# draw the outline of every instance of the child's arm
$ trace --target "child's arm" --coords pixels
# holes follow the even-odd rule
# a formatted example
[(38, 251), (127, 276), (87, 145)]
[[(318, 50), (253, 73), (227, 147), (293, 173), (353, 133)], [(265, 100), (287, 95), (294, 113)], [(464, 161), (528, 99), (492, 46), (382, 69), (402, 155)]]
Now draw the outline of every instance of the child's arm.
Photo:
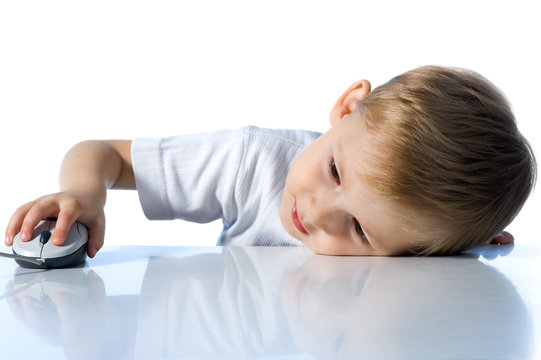
[(7, 225), (5, 243), (10, 246), (16, 233), (20, 231), (22, 241), (30, 239), (33, 230), (42, 218), (53, 217), (58, 218), (53, 240), (54, 244), (59, 245), (63, 244), (70, 227), (76, 220), (86, 225), (89, 231), (88, 256), (93, 257), (102, 246), (104, 240), (105, 222), (104, 209), (107, 189), (111, 188), (128, 189), (135, 189), (135, 183), (131, 158), (131, 141), (122, 140), (112, 141), (88, 141), (77, 144), (66, 154), (61, 167), (60, 176), (60, 192), (44, 196), (25, 204), (15, 211)]

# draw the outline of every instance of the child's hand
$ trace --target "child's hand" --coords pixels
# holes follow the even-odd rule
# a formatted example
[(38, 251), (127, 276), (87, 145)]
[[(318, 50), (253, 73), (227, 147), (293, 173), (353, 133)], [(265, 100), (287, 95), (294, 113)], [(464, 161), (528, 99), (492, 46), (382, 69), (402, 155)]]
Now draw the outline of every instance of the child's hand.
[(6, 231), (5, 244), (11, 247), (15, 235), (19, 232), (21, 241), (27, 241), (31, 239), (34, 228), (42, 219), (49, 217), (57, 217), (57, 222), (52, 240), (54, 245), (62, 245), (65, 241), (70, 228), (73, 223), (77, 221), (85, 225), (88, 229), (89, 237), (87, 250), (88, 256), (92, 258), (103, 245), (104, 241), (105, 223), (105, 219), (103, 207), (100, 203), (94, 196), (86, 194), (67, 191), (44, 196), (25, 204), (16, 210), (9, 221)]

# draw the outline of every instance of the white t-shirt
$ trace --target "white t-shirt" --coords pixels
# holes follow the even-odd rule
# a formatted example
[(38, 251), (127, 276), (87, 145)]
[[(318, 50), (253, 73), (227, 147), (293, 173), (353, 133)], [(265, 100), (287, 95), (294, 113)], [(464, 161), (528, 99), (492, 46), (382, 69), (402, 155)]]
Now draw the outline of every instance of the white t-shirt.
[(322, 134), (314, 132), (299, 130), (272, 130), (249, 126), (236, 130), (229, 130), (157, 139), (136, 139), (132, 144), (132, 160), (138, 194), (146, 217), (153, 220), (181, 219), (202, 223), (222, 219), (224, 226), (217, 245), (302, 245), (302, 243), (289, 235), (280, 223), (279, 206), (284, 185), (290, 166), (299, 153)]

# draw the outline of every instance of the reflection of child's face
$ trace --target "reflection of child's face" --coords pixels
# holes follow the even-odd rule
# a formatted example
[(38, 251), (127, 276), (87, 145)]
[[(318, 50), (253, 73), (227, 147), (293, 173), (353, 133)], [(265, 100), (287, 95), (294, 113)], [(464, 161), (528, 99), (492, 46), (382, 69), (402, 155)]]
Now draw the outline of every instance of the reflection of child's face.
[(391, 255), (405, 253), (413, 244), (415, 240), (413, 235), (418, 227), (401, 212), (398, 207), (380, 197), (363, 183), (359, 174), (367, 169), (369, 153), (372, 149), (370, 138), (365, 129), (362, 117), (359, 112), (354, 112), (338, 122), (328, 131), (301, 153), (292, 166), (287, 178), (280, 208), (280, 215), (283, 226), (294, 237), (300, 240), (316, 253), (330, 255)]
[(333, 257), (315, 255), (304, 264), (288, 274), (283, 281), (282, 302), (293, 338), (301, 350), (314, 355), (319, 359), (358, 359), (445, 358), (529, 358), (533, 334), (528, 313), (514, 286), (498, 271), (471, 257), (408, 257), (388, 258), (374, 257), (362, 259), (354, 257)]

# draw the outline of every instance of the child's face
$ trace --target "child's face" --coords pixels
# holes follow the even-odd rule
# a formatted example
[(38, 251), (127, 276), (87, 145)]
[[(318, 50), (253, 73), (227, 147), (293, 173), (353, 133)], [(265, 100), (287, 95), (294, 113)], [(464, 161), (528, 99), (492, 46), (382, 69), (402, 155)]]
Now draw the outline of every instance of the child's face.
[(302, 152), (295, 161), (287, 177), (280, 208), (280, 215), (283, 226), (291, 235), (304, 243), (315, 253), (330, 255), (395, 255), (404, 253), (415, 244), (415, 234), (419, 227), (393, 203), (384, 200), (365, 185), (360, 174), (369, 170), (369, 153), (377, 151), (364, 127), (364, 120), (359, 112), (354, 112), (336, 123), (332, 128)]

